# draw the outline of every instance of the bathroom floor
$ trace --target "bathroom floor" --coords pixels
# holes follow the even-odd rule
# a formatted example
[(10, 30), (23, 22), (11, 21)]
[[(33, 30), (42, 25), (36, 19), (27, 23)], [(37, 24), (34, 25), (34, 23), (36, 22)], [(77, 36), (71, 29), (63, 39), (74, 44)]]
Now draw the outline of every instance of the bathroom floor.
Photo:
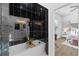
[(65, 41), (65, 38), (61, 38), (57, 40), (56, 39), (55, 46), (55, 55), (58, 56), (77, 56), (78, 54), (78, 49), (77, 49), (64, 45), (61, 44)]

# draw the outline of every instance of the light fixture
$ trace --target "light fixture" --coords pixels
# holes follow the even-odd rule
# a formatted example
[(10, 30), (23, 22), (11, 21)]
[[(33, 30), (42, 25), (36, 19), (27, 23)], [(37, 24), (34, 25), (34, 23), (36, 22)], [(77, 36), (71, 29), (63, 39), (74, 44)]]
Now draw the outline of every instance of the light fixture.
[(25, 24), (29, 22), (29, 19), (21, 18), (20, 18), (15, 22), (21, 24)]

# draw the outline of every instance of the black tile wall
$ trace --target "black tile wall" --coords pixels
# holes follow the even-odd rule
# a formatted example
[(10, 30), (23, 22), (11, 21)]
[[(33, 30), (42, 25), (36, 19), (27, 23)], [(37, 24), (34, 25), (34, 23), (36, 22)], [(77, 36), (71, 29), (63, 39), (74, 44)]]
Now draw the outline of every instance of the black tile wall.
[(9, 14), (11, 15), (15, 13), (13, 13), (14, 11), (13, 4), (11, 3), (9, 6)]
[[(10, 3), (9, 6), (10, 11), (9, 14), (15, 16), (27, 18), (28, 16), (28, 12), (29, 12), (31, 11), (26, 9), (28, 8), (25, 4), (19, 3)], [(29, 9), (30, 9), (30, 8), (29, 7)]]
[[(33, 12), (35, 12), (35, 13), (31, 19), (32, 24), (30, 25), (31, 26), (30, 29), (32, 30), (30, 31), (31, 37), (36, 38), (36, 39), (43, 39), (44, 42), (46, 39), (45, 38), (48, 38), (48, 31), (47, 30), (48, 29), (48, 26), (46, 26), (46, 23), (48, 25), (47, 19), (48, 20), (48, 15), (46, 14), (46, 12), (48, 13), (46, 10), (48, 10), (40, 5), (34, 4), (34, 6), (31, 7), (33, 8)], [(38, 26), (38, 25), (36, 25), (34, 22), (36, 21), (41, 22), (41, 21), (44, 22), (42, 25), (42, 26)], [(35, 8), (34, 7), (35, 7)], [(42, 9), (42, 10), (41, 10)], [(47, 33), (46, 33), (47, 32)]]
[(16, 16), (20, 16), (20, 9), (15, 7), (13, 9), (13, 14)]

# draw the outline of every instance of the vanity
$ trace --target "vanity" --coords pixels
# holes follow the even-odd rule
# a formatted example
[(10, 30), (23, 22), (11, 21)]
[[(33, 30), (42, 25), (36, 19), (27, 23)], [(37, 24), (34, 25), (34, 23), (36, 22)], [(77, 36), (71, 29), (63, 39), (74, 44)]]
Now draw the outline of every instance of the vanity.
[(9, 47), (9, 55), (12, 56), (46, 56), (45, 47), (46, 43), (43, 42), (39, 40), (34, 40), (33, 43), (35, 46), (36, 47), (28, 48), (28, 44), (26, 43), (24, 43), (16, 45)]

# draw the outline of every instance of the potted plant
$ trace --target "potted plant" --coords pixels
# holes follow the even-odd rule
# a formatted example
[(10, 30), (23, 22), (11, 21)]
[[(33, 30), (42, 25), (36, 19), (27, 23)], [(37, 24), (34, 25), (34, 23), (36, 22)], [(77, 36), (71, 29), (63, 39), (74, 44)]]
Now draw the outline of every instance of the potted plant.
[(32, 41), (31, 37), (30, 39), (29, 37), (27, 42), (29, 45), (33, 44)]
[(33, 44), (33, 40), (30, 38), (29, 37), (27, 43), (29, 48), (31, 48), (35, 47), (35, 44)]

